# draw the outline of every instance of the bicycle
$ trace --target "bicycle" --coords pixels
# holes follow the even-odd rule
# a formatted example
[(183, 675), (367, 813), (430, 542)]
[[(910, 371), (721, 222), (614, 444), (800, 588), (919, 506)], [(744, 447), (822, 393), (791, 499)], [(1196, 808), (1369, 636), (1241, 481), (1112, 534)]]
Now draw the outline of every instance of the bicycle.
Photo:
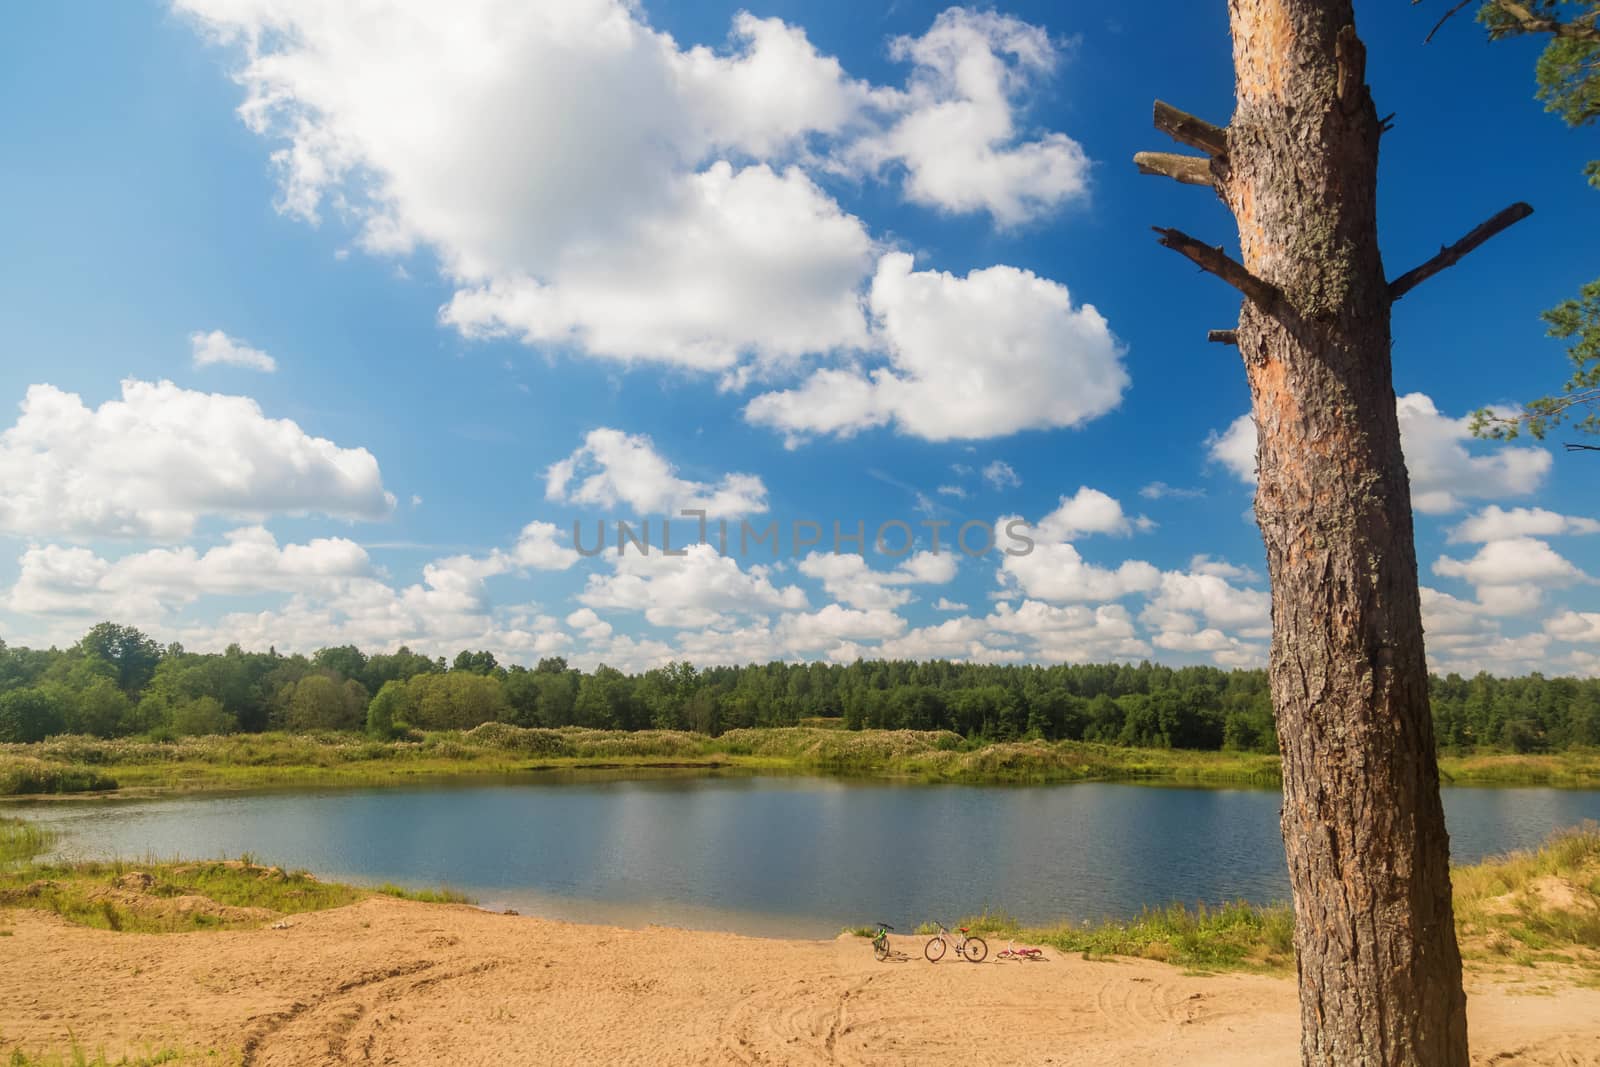
[(982, 938), (969, 934), (969, 928), (963, 927), (959, 928), (959, 937), (955, 936), (941, 923), (935, 923), (938, 932), (930, 939), (925, 947), (925, 956), (931, 962), (938, 962), (945, 954), (948, 945), (953, 944), (959, 956), (974, 964), (980, 962), (987, 956), (988, 948), (986, 943)]
[(1014, 942), (1009, 942), (1007, 948), (996, 953), (997, 960), (1045, 961), (1045, 957), (1041, 948), (1033, 947), (1016, 947)]
[(875, 958), (882, 963), (889, 956), (890, 951), (888, 934), (894, 927), (881, 922), (874, 924), (877, 928), (872, 938), (872, 944)]

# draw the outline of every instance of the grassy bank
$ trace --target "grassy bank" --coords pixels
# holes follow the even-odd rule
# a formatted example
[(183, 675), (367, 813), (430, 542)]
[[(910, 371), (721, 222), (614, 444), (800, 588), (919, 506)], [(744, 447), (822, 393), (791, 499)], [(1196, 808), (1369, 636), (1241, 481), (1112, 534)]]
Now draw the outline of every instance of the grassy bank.
[(1600, 788), (1600, 749), (1577, 749), (1556, 753), (1538, 754), (1488, 753), (1460, 756), (1445, 755), (1440, 758), (1441, 777), (1448, 784), (1471, 785), (1544, 785)]
[(0, 818), (0, 908), (21, 907), (50, 912), (76, 924), (118, 931), (161, 933), (211, 929), (250, 928), (294, 914), (346, 905), (379, 894), (436, 903), (468, 903), (468, 898), (447, 889), (412, 892), (390, 885), (369, 889), (319, 881), (307, 873), (258, 864), (248, 857), (230, 861), (104, 862), (56, 863), (36, 861), (54, 844), (50, 836), (24, 820)]
[[(1554, 966), (1574, 970), (1583, 981), (1600, 982), (1600, 827), (1592, 824), (1558, 833), (1537, 851), (1516, 853), (1451, 870), (1457, 927), (1464, 958), (1481, 965)], [(1212, 908), (1178, 905), (1146, 910), (1132, 919), (1027, 927), (1002, 911), (966, 917), (958, 923), (991, 940), (991, 955), (1011, 940), (1091, 957), (1126, 956), (1163, 960), (1196, 971), (1249, 970), (1280, 972), (1293, 970), (1293, 914), (1287, 905), (1256, 906), (1241, 902)], [(931, 926), (916, 932), (931, 935)]]
[[(1278, 757), (1252, 753), (1130, 748), (1072, 741), (972, 742), (946, 731), (850, 731), (822, 726), (733, 730), (716, 737), (673, 731), (618, 732), (567, 728), (552, 730), (487, 724), (470, 731), (429, 733), (415, 740), (376, 741), (349, 734), (264, 734), (195, 738), (171, 742), (64, 737), (30, 745), (0, 745), (0, 796), (110, 791), (190, 790), (302, 785), (383, 785), (430, 777), (596, 767), (671, 767), (744, 769), (889, 777), (931, 782), (1034, 783), (1116, 779), (1273, 786), (1279, 781)], [(1494, 785), (1527, 784), (1600, 785), (1600, 753), (1584, 751), (1536, 756), (1493, 754), (1442, 758), (1441, 771), (1447, 783)]]
[(550, 730), (487, 724), (470, 731), (429, 733), (418, 740), (376, 741), (346, 734), (269, 734), (195, 738), (170, 743), (66, 737), (28, 745), (0, 745), (0, 796), (102, 791), (196, 790), (296, 785), (383, 785), (430, 777), (583, 768), (675, 767), (780, 771), (890, 777), (923, 781), (1032, 783), (1131, 778), (1271, 784), (1277, 781), (1277, 758), (1253, 754), (1134, 749), (1075, 742), (974, 743), (946, 731), (846, 731), (822, 726), (729, 731), (717, 737), (673, 731), (618, 732), (569, 728)]

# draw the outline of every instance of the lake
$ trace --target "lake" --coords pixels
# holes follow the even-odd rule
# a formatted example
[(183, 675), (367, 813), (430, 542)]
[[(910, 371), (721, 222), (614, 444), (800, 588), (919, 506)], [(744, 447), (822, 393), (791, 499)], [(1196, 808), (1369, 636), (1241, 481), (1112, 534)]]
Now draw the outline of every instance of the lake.
[[(198, 796), (138, 801), (32, 803), (20, 813), (63, 834), (62, 854), (85, 858), (253, 856), (336, 880), (461, 889), (488, 906), (581, 921), (664, 924), (793, 936), (831, 936), (844, 926), (884, 920), (906, 931), (925, 919), (953, 920), (992, 905), (1034, 923), (1124, 915), (1169, 901), (1286, 900), (1288, 887), (1278, 827), (1279, 794), (1272, 790), (1178, 788), (1101, 782), (1043, 786), (932, 786), (809, 777), (672, 775), (632, 777), (577, 773), (504, 782)], [(1600, 791), (1537, 788), (1445, 789), (1453, 857), (1460, 862), (1540, 843), (1552, 830), (1600, 817)]]

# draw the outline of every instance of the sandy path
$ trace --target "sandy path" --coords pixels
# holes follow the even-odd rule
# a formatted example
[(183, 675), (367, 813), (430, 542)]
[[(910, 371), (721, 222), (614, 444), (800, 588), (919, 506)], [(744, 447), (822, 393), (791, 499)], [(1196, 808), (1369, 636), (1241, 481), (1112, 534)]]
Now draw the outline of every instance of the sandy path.
[[(973, 1064), (1282, 1064), (1296, 1060), (1296, 1017), (1292, 982), (1255, 976), (1190, 977), (1160, 963), (1052, 957), (1049, 963), (928, 964), (921, 957), (922, 938), (895, 938), (903, 959), (878, 964), (864, 940), (786, 941), (652, 928), (640, 931), (546, 921), (386, 899), (290, 918), (291, 928), (157, 936), (118, 934), (69, 926), (41, 913), (10, 911), (11, 936), (0, 938), (0, 1049), (65, 1050), (71, 1033), (86, 1048), (116, 1055), (164, 1049), (242, 1049), (247, 1064), (911, 1064), (951, 1057)], [(1480, 979), (1472, 990), (1471, 1019), (1476, 1064), (1600, 1064), (1600, 990), (1571, 988), (1533, 997)]]

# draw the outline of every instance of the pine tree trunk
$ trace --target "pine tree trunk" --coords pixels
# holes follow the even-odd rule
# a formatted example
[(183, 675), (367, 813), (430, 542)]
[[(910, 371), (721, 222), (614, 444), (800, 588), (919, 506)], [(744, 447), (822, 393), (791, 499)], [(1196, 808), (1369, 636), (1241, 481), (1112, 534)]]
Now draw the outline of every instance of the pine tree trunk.
[(1349, 0), (1229, 0), (1238, 94), (1219, 186), (1237, 220), (1245, 268), (1282, 294), (1268, 303), (1246, 300), (1237, 335), (1250, 383), (1259, 442), (1256, 508), (1269, 559), (1273, 612), (1271, 681), (1283, 757), (1282, 827), (1294, 900), (1305, 1065), (1467, 1065), (1465, 1001), (1452, 914), (1448, 853), (1430, 714), (1408, 479), (1401, 451), (1390, 362), (1390, 297), (1377, 241), (1376, 184), (1380, 124), (1364, 82), (1364, 57)]

